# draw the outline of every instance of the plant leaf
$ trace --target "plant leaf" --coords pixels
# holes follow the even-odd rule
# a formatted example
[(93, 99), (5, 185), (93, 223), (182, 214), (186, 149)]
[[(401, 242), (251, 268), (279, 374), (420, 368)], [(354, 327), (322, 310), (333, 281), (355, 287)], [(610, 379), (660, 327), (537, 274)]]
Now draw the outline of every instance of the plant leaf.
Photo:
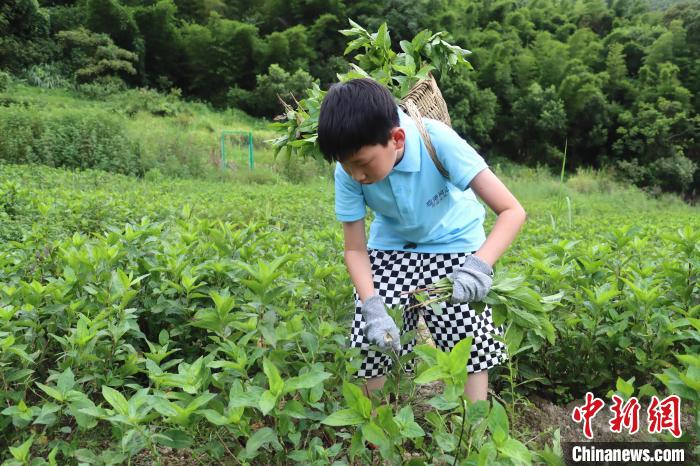
[(102, 392), (103, 396), (108, 403), (114, 408), (116, 412), (125, 416), (128, 416), (129, 410), (129, 406), (127, 401), (123, 395), (119, 392), (106, 385), (102, 385)]
[(330, 415), (320, 422), (323, 424), (334, 426), (339, 426), (356, 425), (361, 424), (365, 422), (365, 418), (356, 411), (352, 409), (345, 409), (336, 412)]

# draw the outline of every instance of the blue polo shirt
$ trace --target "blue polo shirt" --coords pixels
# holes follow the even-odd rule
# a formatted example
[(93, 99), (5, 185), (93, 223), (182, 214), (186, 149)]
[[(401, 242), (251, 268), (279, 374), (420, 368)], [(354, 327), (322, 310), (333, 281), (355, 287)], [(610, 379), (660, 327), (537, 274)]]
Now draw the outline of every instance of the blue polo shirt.
[(486, 241), (483, 225), (485, 210), (469, 186), (472, 179), (487, 166), (483, 158), (461, 137), (451, 128), (440, 121), (424, 118), (423, 120), (439, 159), (450, 175), (449, 181), (439, 173), (412, 119), (399, 109), (400, 123), (406, 134), (405, 150), (402, 159), (383, 180), (372, 184), (364, 185), (356, 181), (337, 162), (335, 169), (335, 210), (337, 219), (346, 223), (365, 218), (367, 206), (374, 212), (376, 216), (371, 225), (367, 246), (372, 249), (440, 253), (468, 252), (476, 250)]

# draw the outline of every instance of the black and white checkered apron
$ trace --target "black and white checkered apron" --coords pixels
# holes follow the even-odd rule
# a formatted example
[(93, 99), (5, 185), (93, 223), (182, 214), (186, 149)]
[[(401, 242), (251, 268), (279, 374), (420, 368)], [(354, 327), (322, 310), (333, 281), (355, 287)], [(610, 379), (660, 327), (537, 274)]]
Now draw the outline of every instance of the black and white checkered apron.
[[(508, 356), (504, 343), (493, 338), (491, 334), (504, 335), (503, 324), (498, 327), (494, 326), (491, 308), (487, 306), (481, 314), (470, 308), (468, 303), (454, 304), (440, 303), (442, 314), (437, 315), (428, 307), (407, 308), (416, 303), (415, 298), (400, 293), (426, 286), (450, 274), (453, 268), (459, 266), (470, 253), (425, 253), (368, 249), (375, 290), (389, 307), (400, 305), (403, 310), (403, 327), (401, 333), (408, 332), (416, 328), (421, 314), (438, 348), (449, 352), (460, 340), (473, 335), (471, 354), (467, 366), (468, 374), (486, 370), (506, 360)], [(356, 309), (351, 331), (351, 347), (361, 347), (362, 363), (356, 376), (365, 378), (376, 377), (386, 374), (393, 364), (390, 356), (369, 348), (369, 343), (364, 334), (365, 323), (361, 313), (362, 303), (355, 289)], [(416, 337), (401, 347), (400, 356), (411, 352), (416, 343)], [(410, 374), (414, 370), (410, 363), (403, 367)]]

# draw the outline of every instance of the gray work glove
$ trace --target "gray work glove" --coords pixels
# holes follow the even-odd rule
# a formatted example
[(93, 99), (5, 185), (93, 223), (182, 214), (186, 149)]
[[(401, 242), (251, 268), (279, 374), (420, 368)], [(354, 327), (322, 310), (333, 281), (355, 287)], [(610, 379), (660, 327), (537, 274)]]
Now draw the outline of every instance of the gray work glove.
[(364, 332), (371, 344), (376, 344), (383, 350), (391, 348), (398, 352), (401, 347), (399, 330), (394, 321), (387, 313), (383, 300), (379, 295), (373, 295), (365, 300), (362, 307), (361, 312), (366, 324)]
[(477, 302), (482, 301), (488, 293), (492, 285), (493, 272), (492, 267), (476, 256), (470, 253), (466, 258), (462, 265), (455, 268), (451, 274), (447, 277), (453, 284), (453, 292), (451, 302), (453, 304), (476, 301)]

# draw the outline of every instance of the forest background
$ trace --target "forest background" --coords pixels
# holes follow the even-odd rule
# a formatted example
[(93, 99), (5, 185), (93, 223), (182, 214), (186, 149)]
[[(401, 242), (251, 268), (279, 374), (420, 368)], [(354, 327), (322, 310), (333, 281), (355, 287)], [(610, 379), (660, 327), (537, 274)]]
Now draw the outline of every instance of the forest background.
[[(700, 98), (700, 2), (665, 0), (423, 0), (419, 1), (265, 0), (2, 0), (0, 8), (0, 88), (17, 78), (42, 87), (70, 87), (93, 96), (118, 92), (127, 87), (147, 87), (209, 104), (217, 109), (236, 107), (256, 117), (272, 118), (283, 111), (276, 95), (300, 98), (314, 80), (325, 90), (347, 68), (353, 53), (344, 55), (345, 39), (339, 32), (351, 17), (372, 32), (386, 21), (395, 51), (401, 40), (409, 40), (423, 29), (448, 32), (450, 42), (469, 50), (473, 71), (452, 76), (437, 76), (457, 131), (480, 152), (530, 166), (545, 165), (569, 171), (582, 167), (602, 168), (652, 193), (675, 192), (693, 201), (700, 191)], [(20, 154), (4, 153), (3, 160), (24, 163)]]

